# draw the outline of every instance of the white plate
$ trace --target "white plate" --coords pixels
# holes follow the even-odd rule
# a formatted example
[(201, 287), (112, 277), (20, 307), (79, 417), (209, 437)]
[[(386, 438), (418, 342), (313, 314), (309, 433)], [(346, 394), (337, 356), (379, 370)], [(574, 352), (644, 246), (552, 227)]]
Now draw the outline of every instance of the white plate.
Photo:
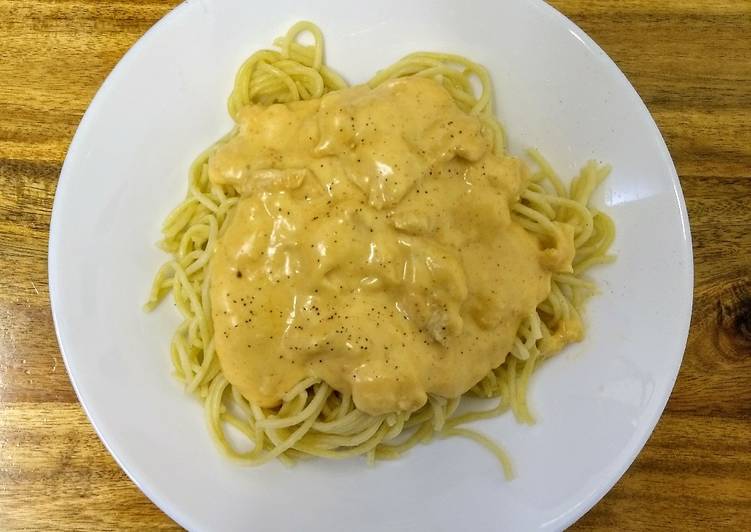
[[(49, 266), (52, 306), (63, 357), (79, 397), (102, 440), (134, 482), (160, 507), (183, 526), (197, 530), (425, 530), (558, 529), (569, 525), (599, 500), (629, 466), (649, 436), (669, 396), (685, 347), (692, 296), (692, 259), (688, 221), (678, 180), (665, 144), (641, 100), (618, 68), (580, 29), (544, 3), (536, 1), (388, 1), (264, 2), (195, 0), (183, 4), (150, 30), (118, 64), (91, 104), (72, 142), (58, 186), (51, 228)], [(249, 469), (224, 459), (210, 440), (199, 404), (184, 394), (172, 376), (167, 347), (178, 317), (170, 304), (147, 316), (141, 310), (155, 270), (166, 257), (154, 246), (163, 217), (183, 197), (190, 160), (231, 127), (225, 104), (237, 68), (249, 53), (266, 46), (298, 19), (315, 20), (325, 32), (328, 63), (354, 83), (368, 78), (374, 71), (417, 49), (443, 50), (466, 55), (488, 66), (495, 84), (498, 112), (510, 134), (512, 151), (538, 146), (562, 174), (571, 175), (590, 157), (613, 163), (614, 171), (597, 195), (597, 203), (616, 220), (618, 262), (595, 272), (603, 293), (589, 304), (587, 341), (568, 348), (534, 377), (530, 400), (539, 422), (533, 427), (518, 426), (510, 415), (477, 425), (506, 447), (516, 467), (517, 479), (506, 483), (493, 456), (469, 441), (450, 439), (418, 447), (402, 459), (368, 468), (363, 461), (312, 461), (288, 468), (277, 463)]]

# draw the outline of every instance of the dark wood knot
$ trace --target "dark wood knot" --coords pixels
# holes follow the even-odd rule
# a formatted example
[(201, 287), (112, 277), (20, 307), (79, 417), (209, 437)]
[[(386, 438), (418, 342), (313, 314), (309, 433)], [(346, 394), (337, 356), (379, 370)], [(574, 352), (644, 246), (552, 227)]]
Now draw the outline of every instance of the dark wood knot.
[(750, 283), (744, 283), (740, 286), (736, 286), (724, 293), (719, 302), (718, 317), (718, 348), (725, 359), (736, 361), (751, 356), (751, 288)]

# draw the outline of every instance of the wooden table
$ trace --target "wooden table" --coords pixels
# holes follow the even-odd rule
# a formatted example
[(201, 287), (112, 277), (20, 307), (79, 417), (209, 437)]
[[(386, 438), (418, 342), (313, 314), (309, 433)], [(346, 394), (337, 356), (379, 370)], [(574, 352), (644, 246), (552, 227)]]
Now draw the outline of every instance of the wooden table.
[[(645, 449), (614, 489), (574, 527), (581, 529), (751, 529), (751, 2), (747, 0), (556, 0), (552, 3), (593, 37), (626, 73), (648, 106), (665, 137), (676, 164), (688, 206), (694, 243), (696, 282), (692, 327), (684, 362), (668, 407)], [(47, 278), (47, 241), (52, 201), (61, 165), (75, 128), (98, 87), (127, 49), (177, 1), (0, 0), (0, 529), (171, 529), (177, 526), (140, 493), (104, 449), (78, 403), (61, 360), (50, 314)]]

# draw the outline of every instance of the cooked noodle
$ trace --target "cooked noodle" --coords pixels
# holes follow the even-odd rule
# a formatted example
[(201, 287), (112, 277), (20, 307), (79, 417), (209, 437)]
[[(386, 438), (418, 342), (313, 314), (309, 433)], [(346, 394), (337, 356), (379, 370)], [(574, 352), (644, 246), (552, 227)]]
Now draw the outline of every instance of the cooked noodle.
[[(583, 274), (592, 266), (612, 260), (607, 251), (615, 235), (612, 219), (590, 206), (591, 194), (611, 170), (590, 161), (567, 187), (537, 151), (528, 152), (536, 168), (519, 202), (512, 208), (514, 219), (528, 231), (552, 240), (559, 230), (554, 221), (574, 225), (576, 253), (571, 274), (553, 274), (550, 295), (520, 325), (511, 353), (503, 364), (486, 375), (468, 394), (498, 400), (493, 408), (454, 415), (462, 398), (451, 399), (430, 395), (427, 403), (415, 412), (373, 416), (356, 409), (350, 394), (341, 394), (316, 377), (305, 379), (287, 393), (279, 407), (265, 408), (249, 403), (224, 377), (214, 347), (208, 276), (213, 247), (239, 197), (234, 188), (210, 182), (206, 162), (216, 145), (202, 153), (190, 167), (188, 197), (165, 219), (161, 247), (173, 256), (156, 274), (147, 306), (150, 311), (170, 292), (184, 320), (173, 335), (170, 351), (176, 377), (185, 384), (186, 390), (202, 400), (210, 432), (225, 454), (254, 465), (278, 458), (286, 462), (309, 455), (336, 459), (365, 454), (369, 460), (395, 458), (417, 444), (439, 436), (465, 435), (488, 448), (498, 457), (508, 478), (512, 475), (510, 462), (499, 446), (481, 434), (459, 425), (499, 415), (510, 409), (520, 422), (531, 423), (535, 420), (526, 400), (531, 375), (543, 360), (571, 340), (561, 339), (558, 329), (563, 322), (581, 324), (584, 301), (597, 289)], [(347, 86), (342, 78), (323, 64), (323, 42), (320, 30), (310, 22), (299, 22), (274, 43), (279, 50), (263, 50), (252, 55), (239, 69), (227, 106), (233, 119), (244, 105), (281, 103), (315, 98)], [(443, 85), (461, 109), (480, 118), (494, 135), (496, 154), (505, 153), (504, 132), (492, 113), (491, 81), (485, 68), (461, 56), (418, 51), (377, 73), (367, 84), (373, 88), (390, 79), (407, 76), (431, 77)], [(253, 444), (238, 447), (229, 440), (229, 426)], [(306, 31), (314, 37), (314, 45), (302, 45), (297, 38)], [(479, 97), (473, 88), (473, 81), (481, 83)]]

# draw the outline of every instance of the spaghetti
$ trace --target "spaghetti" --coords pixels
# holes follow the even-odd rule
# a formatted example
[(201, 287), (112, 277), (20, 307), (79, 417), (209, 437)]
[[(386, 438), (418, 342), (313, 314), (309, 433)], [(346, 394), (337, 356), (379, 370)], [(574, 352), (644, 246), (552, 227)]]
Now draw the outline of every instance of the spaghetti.
[[(176, 375), (190, 392), (203, 402), (209, 429), (222, 450), (229, 456), (255, 465), (277, 458), (285, 462), (311, 455), (333, 459), (365, 454), (369, 460), (396, 458), (413, 446), (439, 436), (466, 436), (488, 448), (498, 457), (508, 478), (512, 475), (510, 462), (499, 446), (478, 432), (462, 427), (465, 423), (497, 416), (510, 409), (520, 422), (531, 423), (535, 420), (526, 401), (530, 376), (543, 360), (568, 343), (580, 339), (583, 330), (582, 313), (584, 303), (597, 289), (584, 275), (590, 267), (613, 259), (606, 253), (615, 236), (612, 219), (590, 206), (591, 195), (611, 170), (590, 161), (566, 187), (543, 157), (533, 150), (528, 153), (537, 168), (511, 213), (516, 222), (541, 239), (556, 239), (561, 222), (574, 227), (575, 254), (572, 273), (553, 273), (549, 296), (521, 323), (507, 360), (484, 377), (465, 395), (498, 400), (493, 408), (456, 414), (462, 398), (446, 398), (431, 394), (426, 404), (413, 413), (397, 412), (375, 416), (357, 409), (350, 394), (337, 392), (319, 378), (305, 378), (285, 394), (280, 405), (269, 409), (250, 402), (225, 378), (216, 353), (209, 292), (210, 258), (221, 233), (240, 197), (234, 187), (209, 181), (208, 158), (233, 132), (200, 155), (190, 167), (187, 198), (164, 221), (161, 248), (173, 256), (156, 275), (146, 307), (151, 310), (170, 293), (184, 319), (173, 335), (170, 352)], [(236, 120), (241, 109), (250, 104), (266, 105), (318, 98), (329, 92), (348, 87), (342, 78), (323, 64), (323, 41), (320, 29), (310, 22), (299, 22), (274, 43), (279, 50), (263, 50), (252, 55), (239, 69), (228, 103), (229, 114)], [(367, 84), (371, 89), (395, 78), (414, 76), (432, 78), (445, 88), (462, 111), (479, 118), (493, 135), (495, 153), (505, 152), (504, 132), (492, 113), (490, 78), (485, 68), (458, 55), (420, 52), (411, 54), (375, 75)], [(229, 426), (250, 442), (246, 446), (229, 436)], [(300, 44), (298, 37), (307, 32), (315, 38), (312, 45)], [(479, 81), (481, 89), (477, 96), (472, 81)]]

